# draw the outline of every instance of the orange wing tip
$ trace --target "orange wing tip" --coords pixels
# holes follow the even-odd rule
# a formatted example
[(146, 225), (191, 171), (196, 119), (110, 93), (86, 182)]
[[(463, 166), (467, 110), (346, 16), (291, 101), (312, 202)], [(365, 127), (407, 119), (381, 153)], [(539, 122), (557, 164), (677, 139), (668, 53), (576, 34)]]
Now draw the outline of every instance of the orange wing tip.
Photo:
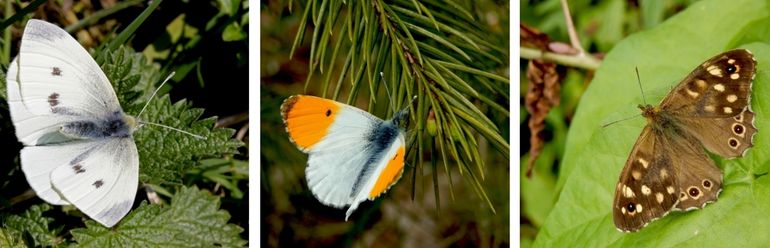
[(393, 158), (389, 161), (385, 168), (381, 172), (374, 186), (369, 194), (369, 199), (371, 200), (379, 196), (384, 193), (390, 188), (399, 180), (403, 173), (404, 161), (404, 154), (405, 150), (404, 146), (400, 146)]
[(285, 100), (281, 107), (281, 114), (290, 140), (301, 150), (305, 152), (309, 151), (312, 147), (326, 136), (340, 109), (340, 105), (335, 101), (317, 97), (300, 95), (294, 95)]

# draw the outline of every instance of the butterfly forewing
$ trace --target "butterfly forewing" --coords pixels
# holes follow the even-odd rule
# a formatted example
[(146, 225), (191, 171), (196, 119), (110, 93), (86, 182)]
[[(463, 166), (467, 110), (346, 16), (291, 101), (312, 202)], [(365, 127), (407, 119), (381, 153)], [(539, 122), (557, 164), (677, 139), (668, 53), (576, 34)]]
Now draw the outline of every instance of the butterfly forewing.
[(25, 27), (17, 63), (10, 66), (17, 66), (16, 75), (9, 75), (14, 81), (20, 88), (21, 96), (27, 109), (36, 115), (53, 114), (70, 116), (74, 115), (87, 116), (94, 118), (101, 118), (105, 114), (121, 110), (116, 96), (107, 78), (100, 68), (82, 46), (75, 41), (68, 33), (52, 24), (37, 20), (30, 20)]
[(739, 114), (748, 106), (752, 81), (754, 77), (756, 62), (750, 52), (744, 49), (736, 49), (714, 56), (693, 70), (677, 87), (673, 89), (661, 103), (660, 107), (663, 111), (675, 116), (688, 117), (731, 117)]
[(625, 232), (638, 230), (653, 220), (663, 216), (673, 208), (677, 201), (679, 191), (674, 178), (674, 162), (668, 153), (662, 151), (663, 147), (658, 138), (660, 134), (655, 134), (652, 128), (646, 127), (642, 132), (625, 164), (616, 188), (613, 211), (613, 216), (616, 227), (620, 230)]

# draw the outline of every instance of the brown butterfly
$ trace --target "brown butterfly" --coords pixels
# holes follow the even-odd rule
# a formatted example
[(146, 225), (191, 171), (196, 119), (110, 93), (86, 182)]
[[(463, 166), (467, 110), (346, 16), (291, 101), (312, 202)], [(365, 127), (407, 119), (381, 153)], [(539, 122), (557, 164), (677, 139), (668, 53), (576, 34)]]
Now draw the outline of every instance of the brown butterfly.
[(696, 68), (663, 99), (659, 106), (638, 105), (648, 123), (642, 131), (631, 152), (620, 175), (616, 190), (613, 206), (614, 223), (618, 230), (625, 232), (636, 231), (673, 210), (690, 210), (703, 208), (707, 203), (716, 201), (722, 185), (722, 173), (703, 149), (726, 158), (741, 157), (753, 145), (752, 139), (757, 130), (753, 124), (754, 114), (749, 108), (751, 87), (755, 72), (756, 61), (751, 53), (744, 49), (734, 49), (712, 57)]

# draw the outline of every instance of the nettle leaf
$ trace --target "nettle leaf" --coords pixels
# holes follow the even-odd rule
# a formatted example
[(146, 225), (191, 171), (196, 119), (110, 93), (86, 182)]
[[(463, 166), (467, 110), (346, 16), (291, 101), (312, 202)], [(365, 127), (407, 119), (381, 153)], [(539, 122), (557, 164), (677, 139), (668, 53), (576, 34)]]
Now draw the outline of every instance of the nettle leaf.
[[(556, 246), (566, 244), (582, 247), (627, 246), (637, 245), (670, 247), (685, 244), (689, 246), (764, 246), (770, 242), (770, 222), (766, 221), (770, 216), (770, 145), (770, 91), (770, 30), (770, 9), (764, 1), (726, 1), (711, 0), (699, 2), (654, 28), (631, 36), (619, 43), (607, 55), (590, 86), (583, 96), (569, 132), (558, 185), (559, 199), (539, 232), (534, 246)], [(640, 114), (636, 106), (643, 102), (636, 80), (634, 68), (638, 67), (647, 102), (655, 105), (678, 83), (698, 65), (714, 55), (737, 47), (749, 49), (758, 61), (757, 73), (753, 86), (751, 105), (756, 114), (755, 124), (760, 130), (754, 138), (754, 146), (745, 157), (729, 160), (711, 156), (724, 173), (723, 190), (717, 202), (707, 205), (704, 209), (687, 212), (674, 212), (635, 233), (625, 234), (616, 230), (612, 218), (612, 206), (615, 186), (628, 155), (646, 122), (641, 116), (603, 128), (603, 124)]]
[(50, 210), (53, 206), (46, 204), (35, 205), (26, 210), (22, 215), (12, 215), (5, 218), (3, 222), (4, 229), (0, 234), (0, 247), (9, 247), (5, 244), (15, 244), (22, 243), (22, 237), (31, 237), (34, 246), (47, 246), (45, 247), (55, 246), (63, 241), (59, 237), (60, 229), (51, 230), (49, 226), (53, 218), (43, 216), (43, 212)]
[(236, 225), (227, 223), (230, 218), (229, 212), (219, 210), (220, 202), (218, 197), (212, 195), (207, 191), (200, 190), (196, 187), (188, 188), (184, 187), (172, 197), (170, 205), (150, 205), (143, 203), (125, 217), (117, 227), (107, 228), (91, 220), (86, 222), (86, 228), (75, 229), (71, 231), (74, 239), (80, 247), (244, 247), (247, 242), (238, 235), (244, 230)]
[[(172, 104), (167, 94), (151, 100), (144, 113), (138, 117), (141, 121), (166, 125), (205, 137), (205, 141), (180, 132), (156, 126), (144, 125), (134, 133), (140, 159), (140, 182), (155, 184), (173, 183), (179, 184), (184, 173), (196, 164), (199, 159), (214, 157), (220, 157), (225, 154), (236, 153), (238, 147), (243, 146), (242, 142), (232, 139), (235, 130), (224, 128), (213, 128), (217, 117), (210, 117), (199, 121), (204, 109), (192, 108), (192, 104), (184, 100)], [(160, 81), (161, 77), (158, 67), (148, 63), (141, 53), (137, 53), (129, 48), (120, 48), (113, 52), (104, 52), (105, 63), (101, 66), (110, 80), (126, 113), (136, 116), (149, 99), (155, 88), (154, 84)]]

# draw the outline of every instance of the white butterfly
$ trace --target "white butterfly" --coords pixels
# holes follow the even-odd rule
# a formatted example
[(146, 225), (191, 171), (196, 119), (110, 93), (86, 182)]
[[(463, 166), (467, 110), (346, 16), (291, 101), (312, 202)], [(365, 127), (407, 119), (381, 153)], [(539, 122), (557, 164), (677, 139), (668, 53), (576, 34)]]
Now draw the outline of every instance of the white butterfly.
[(91, 218), (108, 227), (113, 226), (127, 214), (132, 207), (137, 190), (139, 161), (138, 152), (132, 134), (137, 129), (138, 120), (124, 113), (108, 79), (101, 69), (81, 45), (66, 32), (55, 25), (39, 20), (29, 20), (22, 36), (19, 54), (10, 65), (7, 74), (8, 103), (17, 138), (26, 146), (20, 152), (22, 169), (30, 185), (40, 198), (51, 204), (62, 205), (72, 204)]

